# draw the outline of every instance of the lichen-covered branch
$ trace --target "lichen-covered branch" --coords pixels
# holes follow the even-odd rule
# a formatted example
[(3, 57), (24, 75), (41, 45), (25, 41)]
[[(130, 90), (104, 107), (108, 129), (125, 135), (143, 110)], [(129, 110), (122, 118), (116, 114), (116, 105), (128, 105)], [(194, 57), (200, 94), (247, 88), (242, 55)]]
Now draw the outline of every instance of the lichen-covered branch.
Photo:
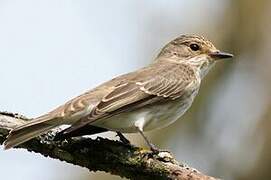
[[(26, 149), (31, 152), (39, 153), (45, 156), (67, 162), (76, 165), (87, 168), (91, 171), (104, 171), (113, 174), (132, 179), (165, 179), (196, 180), (214, 180), (217, 178), (210, 177), (203, 174), (194, 169), (184, 165), (180, 165), (168, 152), (162, 152), (157, 155), (154, 155), (150, 152), (134, 146), (126, 145), (120, 142), (102, 138), (98, 138), (94, 140), (89, 138), (75, 138), (63, 141), (52, 141), (53, 138), (58, 130), (56, 129), (40, 137), (31, 140), (18, 147)], [(2, 144), (6, 138), (9, 130), (29, 120), (25, 117), (17, 114), (2, 112), (0, 112), (0, 144)]]

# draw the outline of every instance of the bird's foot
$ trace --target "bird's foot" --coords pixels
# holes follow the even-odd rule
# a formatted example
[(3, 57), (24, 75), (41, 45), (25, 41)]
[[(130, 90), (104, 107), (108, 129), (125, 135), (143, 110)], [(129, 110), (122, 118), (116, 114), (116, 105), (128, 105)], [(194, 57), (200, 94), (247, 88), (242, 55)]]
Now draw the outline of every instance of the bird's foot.
[(151, 143), (149, 143), (150, 150), (151, 150), (153, 154), (159, 154), (159, 152), (163, 151), (161, 150), (153, 144)]
[(178, 164), (178, 163), (174, 158), (171, 152), (167, 150), (162, 149), (158, 149), (157, 147), (153, 145), (150, 150), (152, 151), (144, 152), (143, 154), (143, 158), (148, 158), (146, 159), (152, 158), (156, 159), (160, 161), (166, 162), (170, 162), (174, 164)]
[(150, 149), (152, 152), (152, 153), (157, 155), (161, 153), (170, 153), (168, 150), (160, 149), (153, 144), (150, 143), (149, 146), (150, 144)]

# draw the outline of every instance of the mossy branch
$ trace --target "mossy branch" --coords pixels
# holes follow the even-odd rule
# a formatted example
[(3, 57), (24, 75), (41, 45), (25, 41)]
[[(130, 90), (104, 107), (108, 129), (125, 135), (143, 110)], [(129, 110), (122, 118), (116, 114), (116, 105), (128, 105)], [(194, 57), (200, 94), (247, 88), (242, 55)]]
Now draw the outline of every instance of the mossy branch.
[[(142, 148), (126, 145), (120, 142), (102, 138), (98, 138), (94, 140), (89, 138), (75, 138), (63, 141), (51, 141), (58, 131), (57, 129), (47, 133), (47, 134), (33, 139), (19, 146), (18, 148), (24, 148), (31, 152), (39, 153), (45, 156), (83, 167), (87, 168), (91, 171), (103, 171), (123, 177), (134, 179), (145, 179), (143, 180), (152, 179), (164, 179), (195, 180), (215, 180), (215, 178), (205, 175), (196, 170), (185, 165), (181, 165), (174, 159), (170, 153), (162, 152), (157, 155), (154, 155), (148, 151), (142, 149)], [(4, 142), (9, 131), (11, 129), (29, 120), (29, 119), (23, 116), (16, 114), (4, 112), (0, 112), (0, 145)]]

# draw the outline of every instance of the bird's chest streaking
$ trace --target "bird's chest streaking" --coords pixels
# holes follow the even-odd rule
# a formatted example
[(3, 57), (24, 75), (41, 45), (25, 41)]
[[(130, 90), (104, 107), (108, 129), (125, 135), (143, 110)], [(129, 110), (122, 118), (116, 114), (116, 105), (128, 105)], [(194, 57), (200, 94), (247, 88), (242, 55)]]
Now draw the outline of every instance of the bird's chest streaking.
[(192, 103), (194, 98), (199, 90), (195, 89), (195, 90), (187, 93), (184, 98), (180, 98), (169, 102), (152, 106), (142, 108), (129, 112), (125, 112), (106, 119), (101, 119), (91, 124), (96, 126), (101, 127), (115, 131), (126, 133), (131, 133), (138, 132), (137, 126), (142, 126), (143, 130), (147, 131), (155, 129), (159, 129), (169, 125), (174, 122), (184, 114), (188, 110)]

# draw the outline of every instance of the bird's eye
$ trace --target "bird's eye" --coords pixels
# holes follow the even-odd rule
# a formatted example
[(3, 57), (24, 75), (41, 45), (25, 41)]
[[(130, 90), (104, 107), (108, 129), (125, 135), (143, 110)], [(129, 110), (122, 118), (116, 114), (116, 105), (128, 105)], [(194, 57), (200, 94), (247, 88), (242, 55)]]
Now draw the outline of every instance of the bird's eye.
[(198, 44), (192, 43), (194, 44), (190, 44), (190, 48), (194, 51), (198, 51), (200, 48)]

